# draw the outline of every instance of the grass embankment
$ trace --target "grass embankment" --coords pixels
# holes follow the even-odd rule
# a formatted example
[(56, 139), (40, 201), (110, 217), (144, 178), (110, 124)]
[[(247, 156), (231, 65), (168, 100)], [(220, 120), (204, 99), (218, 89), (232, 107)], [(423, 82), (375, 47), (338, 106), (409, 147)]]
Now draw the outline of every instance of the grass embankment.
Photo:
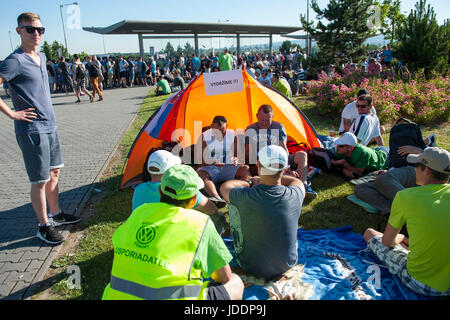
[[(167, 96), (155, 97), (152, 92), (145, 100), (133, 124), (124, 136), (115, 155), (96, 188), (103, 190), (99, 195), (95, 195), (84, 211), (83, 222), (72, 232), (82, 232), (82, 237), (75, 252), (67, 253), (52, 263), (51, 270), (54, 285), (46, 292), (45, 299), (100, 299), (105, 286), (109, 281), (113, 257), (112, 235), (119, 225), (125, 221), (130, 213), (132, 193), (130, 189), (118, 191), (124, 162), (127, 154), (136, 136), (151, 114), (163, 103)], [(370, 214), (346, 199), (347, 196), (353, 194), (354, 187), (340, 176), (332, 174), (323, 174), (312, 179), (313, 189), (319, 193), (318, 197), (312, 201), (306, 200), (303, 206), (299, 223), (299, 227), (310, 229), (321, 229), (334, 228), (347, 225), (353, 225), (354, 231), (362, 234), (366, 228), (373, 227), (383, 230), (387, 221), (380, 214)], [(313, 103), (307, 101), (305, 97), (298, 97), (293, 100), (303, 111), (314, 125), (319, 134), (328, 134), (332, 124), (338, 129), (339, 119), (326, 118), (319, 114)], [(450, 150), (450, 128), (448, 123), (437, 126), (422, 127), (424, 138), (433, 132), (437, 135), (438, 144), (445, 149)], [(81, 273), (81, 290), (69, 290), (66, 283), (67, 275), (65, 271), (69, 265), (76, 265), (80, 267)], [(384, 136), (385, 144), (388, 144), (390, 126)]]

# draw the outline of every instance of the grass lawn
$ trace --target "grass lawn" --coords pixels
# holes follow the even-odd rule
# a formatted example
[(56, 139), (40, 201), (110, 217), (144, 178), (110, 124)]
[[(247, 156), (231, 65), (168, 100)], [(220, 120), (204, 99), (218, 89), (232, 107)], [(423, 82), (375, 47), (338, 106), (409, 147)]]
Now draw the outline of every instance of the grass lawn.
[[(131, 212), (132, 189), (118, 190), (122, 175), (124, 160), (130, 148), (141, 128), (152, 114), (165, 100), (169, 96), (155, 97), (152, 90), (145, 100), (132, 126), (124, 136), (116, 153), (96, 188), (103, 192), (94, 194), (82, 214), (83, 222), (72, 229), (72, 235), (77, 233), (80, 240), (76, 250), (62, 250), (64, 254), (53, 262), (48, 275), (50, 284), (47, 288), (41, 288), (39, 292), (35, 294), (34, 299), (100, 299), (104, 289), (109, 280), (113, 257), (113, 249), (111, 239), (112, 235), (119, 225), (125, 221)], [(312, 187), (319, 195), (315, 200), (305, 200), (299, 222), (299, 227), (307, 229), (323, 229), (334, 228), (347, 225), (353, 225), (354, 232), (363, 233), (366, 228), (373, 227), (383, 231), (387, 220), (379, 214), (370, 214), (346, 199), (347, 196), (353, 194), (354, 187), (338, 175), (330, 174), (323, 174), (312, 178)], [(314, 105), (303, 96), (292, 99), (302, 110), (314, 125), (319, 134), (327, 134), (332, 125), (339, 128), (339, 119), (326, 118), (320, 115)], [(432, 133), (436, 133), (438, 145), (450, 151), (450, 126), (446, 123), (422, 128), (424, 137)], [(81, 271), (81, 290), (70, 290), (65, 282), (68, 277), (66, 270), (69, 265), (77, 265)], [(389, 141), (389, 125), (383, 138), (387, 146)]]

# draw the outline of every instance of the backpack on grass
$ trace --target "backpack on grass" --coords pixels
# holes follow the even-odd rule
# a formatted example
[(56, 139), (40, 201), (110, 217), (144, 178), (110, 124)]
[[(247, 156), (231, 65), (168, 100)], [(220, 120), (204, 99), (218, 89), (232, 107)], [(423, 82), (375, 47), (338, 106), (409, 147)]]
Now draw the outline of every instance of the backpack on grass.
[(331, 160), (334, 159), (333, 152), (325, 148), (314, 148), (310, 149), (305, 143), (298, 144), (292, 141), (288, 141), (287, 146), (289, 154), (293, 154), (299, 151), (305, 151), (308, 155), (308, 160), (307, 165), (317, 168), (325, 172), (329, 172), (332, 166)]
[(396, 168), (405, 167), (409, 165), (406, 160), (406, 156), (402, 156), (398, 154), (398, 148), (402, 146), (409, 145), (425, 149), (425, 145), (420, 128), (417, 124), (409, 120), (404, 118), (399, 118), (394, 126), (391, 130), (389, 140), (389, 150), (390, 166)]

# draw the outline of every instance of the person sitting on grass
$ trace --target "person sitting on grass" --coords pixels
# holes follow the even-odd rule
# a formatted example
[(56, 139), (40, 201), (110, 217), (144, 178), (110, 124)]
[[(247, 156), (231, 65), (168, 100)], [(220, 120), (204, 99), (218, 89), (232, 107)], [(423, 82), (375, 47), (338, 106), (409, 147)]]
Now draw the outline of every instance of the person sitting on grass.
[(157, 79), (156, 91), (156, 95), (164, 95), (172, 93), (171, 88), (168, 82), (164, 77), (160, 76), (158, 76)]
[(358, 143), (356, 136), (353, 133), (347, 132), (334, 141), (336, 148), (336, 156), (339, 160), (331, 160), (332, 164), (341, 168), (343, 175), (347, 178), (353, 179), (361, 176), (367, 173), (380, 170), (385, 170), (388, 166), (388, 153), (386, 148), (376, 148), (374, 149), (366, 147)]
[[(351, 126), (354, 122), (359, 116), (361, 114), (359, 114), (357, 106), (356, 107), (357, 100), (360, 96), (365, 95), (370, 95), (370, 92), (366, 89), (360, 89), (357, 94), (356, 100), (346, 105), (343, 110), (341, 114), (341, 121), (339, 129), (339, 133), (340, 135), (346, 132), (350, 131)], [(370, 114), (372, 114), (376, 115), (376, 111), (374, 107), (372, 106), (370, 110)]]
[(271, 145), (262, 149), (259, 153), (259, 160), (257, 161), (258, 175), (248, 181), (232, 180), (225, 182), (220, 189), (222, 195), (229, 204), (230, 227), (238, 264), (245, 271), (254, 276), (270, 280), (279, 276), (297, 264), (297, 227), (303, 201), (305, 197), (305, 190), (303, 184), (299, 179), (282, 174), (288, 167), (288, 154), (281, 146)]
[[(207, 216), (191, 209), (196, 203), (199, 190), (203, 187), (203, 182), (192, 167), (185, 165), (174, 165), (164, 173), (159, 190), (162, 202), (144, 204), (133, 211), (130, 216), (113, 234), (114, 258), (112, 266), (110, 282), (104, 290), (102, 300), (185, 300), (242, 300), (244, 286), (240, 277), (233, 273), (229, 265), (232, 256)], [(211, 277), (214, 281), (210, 282), (203, 280)]]
[(252, 177), (248, 166), (243, 164), (238, 164), (236, 153), (236, 136), (234, 131), (227, 129), (227, 119), (223, 116), (214, 116), (210, 129), (206, 130), (200, 137), (197, 142), (198, 147), (195, 149), (202, 154), (197, 155), (197, 159), (202, 159), (202, 164), (197, 171), (199, 175), (205, 183), (205, 191), (210, 197), (210, 199), (219, 205), (226, 205), (224, 200), (219, 195), (216, 188), (216, 184), (233, 179), (239, 179), (246, 180)]
[[(273, 145), (280, 145), (287, 153), (287, 134), (284, 125), (273, 120), (274, 112), (272, 106), (265, 104), (259, 107), (256, 117), (258, 121), (248, 126), (245, 131), (245, 158), (250, 167), (251, 172), (255, 175), (255, 165), (258, 153), (264, 146)], [(307, 182), (307, 175), (302, 173), (304, 170), (304, 162), (307, 161), (307, 155), (303, 152), (298, 152), (297, 155), (291, 155), (289, 160), (292, 170), (288, 171), (289, 174), (301, 179), (304, 184), (307, 198), (314, 198), (318, 195)]]
[[(408, 155), (407, 161), (416, 165), (415, 170), (417, 187), (410, 188), (397, 192), (393, 202), (390, 216), (384, 232), (382, 233), (370, 228), (365, 231), (364, 238), (368, 244), (368, 248), (386, 265), (391, 273), (399, 277), (404, 285), (418, 294), (429, 296), (449, 296), (450, 252), (450, 243), (447, 238), (450, 227), (450, 185), (448, 184), (450, 176), (450, 153), (440, 148), (432, 147), (425, 149), (420, 155), (412, 154)], [(405, 223), (408, 227), (409, 239), (399, 232)]]
[(353, 133), (357, 138), (359, 143), (365, 146), (369, 145), (372, 142), (376, 142), (378, 146), (383, 146), (384, 142), (382, 136), (383, 131), (384, 133), (384, 127), (380, 126), (379, 120), (376, 114), (371, 113), (372, 105), (372, 98), (369, 94), (364, 94), (357, 97), (356, 107), (358, 111), (359, 115), (353, 123), (350, 128), (349, 132)]
[(280, 73), (276, 72), (272, 75), (272, 82), (271, 86), (288, 98), (291, 98), (292, 96), (291, 90), (289, 85), (285, 79), (284, 78), (284, 82), (281, 78)]
[[(181, 164), (181, 158), (172, 154), (171, 152), (164, 150), (157, 150), (151, 154), (147, 162), (147, 169), (151, 177), (151, 181), (139, 184), (135, 189), (132, 200), (132, 212), (140, 206), (147, 203), (155, 203), (160, 201), (159, 188), (161, 184), (161, 179), (164, 173), (170, 168), (175, 165)], [(216, 226), (219, 233), (223, 233), (225, 228), (226, 220), (223, 214), (218, 209), (215, 204), (200, 192), (199, 191), (193, 208), (210, 216)]]

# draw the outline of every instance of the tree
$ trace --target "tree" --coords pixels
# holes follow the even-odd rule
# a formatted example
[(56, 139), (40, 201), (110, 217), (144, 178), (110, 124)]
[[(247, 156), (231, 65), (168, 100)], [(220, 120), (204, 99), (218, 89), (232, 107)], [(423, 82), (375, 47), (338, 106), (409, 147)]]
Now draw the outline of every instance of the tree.
[(168, 56), (166, 57), (171, 58), (175, 56), (175, 50), (173, 46), (169, 41), (166, 45), (165, 49), (162, 51)]
[[(307, 31), (316, 41), (321, 53), (323, 56), (321, 60), (325, 62), (340, 65), (349, 61), (358, 62), (365, 58), (367, 53), (367, 46), (363, 44), (368, 38), (375, 35), (376, 31), (368, 27), (368, 22), (371, 17), (368, 8), (375, 3), (373, 0), (330, 0), (326, 9), (321, 9), (318, 5), (316, 0), (313, 0), (311, 7), (317, 13), (318, 24), (314, 27), (312, 21), (308, 22), (303, 14), (300, 18), (303, 30)], [(322, 22), (324, 19), (328, 22), (326, 25)]]
[(185, 57), (191, 57), (195, 52), (195, 50), (193, 46), (188, 42), (187, 41), (184, 47), (184, 53)]
[(296, 46), (288, 40), (285, 40), (281, 45), (279, 49), (279, 50), (281, 53), (285, 53), (290, 52), (290, 49)]
[(402, 24), (405, 20), (405, 16), (401, 12), (401, 0), (383, 0), (383, 2), (378, 4), (380, 11), (380, 19), (381, 25), (379, 30), (386, 38), (390, 40), (391, 46), (397, 38), (398, 26)]
[(404, 22), (398, 27), (398, 40), (395, 44), (393, 50), (394, 56), (408, 67), (410, 71), (416, 71), (420, 69), (424, 69), (425, 75), (429, 76), (434, 70), (443, 73), (447, 73), (450, 66), (449, 62), (450, 38), (450, 25), (448, 19), (443, 25), (439, 25), (436, 19), (436, 15), (431, 5), (426, 6), (426, 0), (421, 0), (415, 4), (415, 10), (412, 10)]
[(178, 44), (176, 52), (177, 56), (180, 56), (181, 53), (183, 53), (183, 49), (180, 44), (179, 46)]
[(49, 60), (55, 61), (59, 60), (59, 49), (61, 49), (62, 54), (67, 58), (71, 58), (68, 54), (67, 50), (66, 49), (63, 45), (56, 41), (54, 41), (51, 45), (46, 41), (44, 41), (42, 45), (41, 52), (45, 54), (48, 61)]

